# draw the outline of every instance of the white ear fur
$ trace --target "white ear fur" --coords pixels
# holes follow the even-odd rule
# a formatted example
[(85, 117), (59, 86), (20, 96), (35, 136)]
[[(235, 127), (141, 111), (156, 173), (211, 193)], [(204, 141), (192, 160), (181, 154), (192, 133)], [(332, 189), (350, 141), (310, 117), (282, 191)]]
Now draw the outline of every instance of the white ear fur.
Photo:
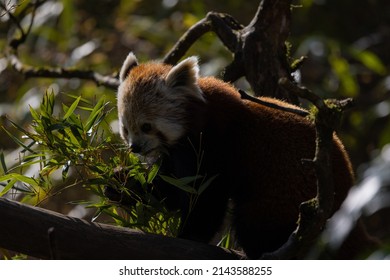
[(197, 84), (197, 80), (199, 75), (199, 70), (198, 61), (197, 57), (193, 56), (184, 60), (172, 68), (169, 72), (166, 78), (166, 83), (169, 87), (173, 88), (179, 86), (193, 86)]
[(121, 68), (119, 75), (120, 81), (121, 83), (125, 80), (129, 73), (132, 68), (138, 65), (138, 62), (136, 56), (132, 53), (134, 52), (130, 52), (126, 58)]

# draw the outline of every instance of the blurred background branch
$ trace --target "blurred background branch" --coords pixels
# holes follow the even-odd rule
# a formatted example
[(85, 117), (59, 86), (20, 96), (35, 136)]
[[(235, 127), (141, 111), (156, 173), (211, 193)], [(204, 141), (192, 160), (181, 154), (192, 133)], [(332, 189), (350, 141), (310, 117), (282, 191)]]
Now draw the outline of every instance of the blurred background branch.
[(7, 15), (17, 28), (18, 33), (20, 33), (19, 37), (14, 37), (9, 40), (8, 47), (6, 47), (6, 55), (11, 66), (17, 71), (22, 74), (27, 78), (64, 78), (68, 79), (75, 78), (90, 80), (94, 81), (98, 85), (102, 85), (115, 90), (119, 84), (117, 77), (116, 79), (117, 73), (110, 76), (104, 76), (91, 70), (68, 69), (61, 67), (54, 68), (52, 67), (40, 67), (24, 64), (18, 57), (18, 47), (25, 42), (31, 31), (34, 21), (37, 9), (47, 1), (41, 1), (29, 2), (25, 9), (31, 8), (30, 19), (27, 28), (23, 27), (19, 19), (12, 13), (17, 7), (10, 2), (0, 2), (0, 7), (3, 11), (3, 17)]

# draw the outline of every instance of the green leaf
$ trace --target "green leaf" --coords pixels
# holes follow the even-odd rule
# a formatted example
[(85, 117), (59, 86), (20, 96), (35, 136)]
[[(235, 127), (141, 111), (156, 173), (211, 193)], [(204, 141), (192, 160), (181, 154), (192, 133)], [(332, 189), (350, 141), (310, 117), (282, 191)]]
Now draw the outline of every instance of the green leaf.
[(147, 181), (148, 185), (149, 183), (150, 185), (156, 176), (159, 170), (160, 166), (159, 164), (154, 164), (148, 174)]
[(65, 120), (69, 118), (73, 113), (74, 111), (77, 107), (80, 101), (81, 97), (78, 97), (67, 110), (65, 116), (64, 114), (63, 120)]
[(181, 189), (187, 192), (192, 194), (196, 194), (198, 193), (196, 189), (187, 185), (194, 181), (203, 177), (204, 176), (199, 175), (197, 176), (193, 176), (185, 177), (178, 179), (163, 175), (160, 175), (161, 178), (168, 183)]
[(386, 73), (386, 68), (385, 66), (380, 59), (376, 54), (370, 51), (366, 50), (363, 51), (355, 49), (351, 49), (351, 54), (364, 65), (371, 70), (375, 72), (380, 75), (385, 75)]
[(26, 150), (34, 154), (35, 152), (30, 148), (34, 143), (35, 145), (35, 141), (34, 141), (28, 145), (26, 145), (19, 139), (7, 130), (5, 128), (4, 130), (12, 139), (12, 140), (20, 146), (24, 148), (24, 150)]
[(105, 107), (104, 101), (105, 101), (104, 97), (102, 97), (95, 106), (88, 119), (87, 120), (85, 127), (85, 131), (89, 131), (94, 124), (97, 118), (100, 113)]
[(73, 114), (71, 115), (70, 115), (67, 121), (67, 123), (68, 123), (70, 127), (78, 127), (76, 128), (82, 131), (84, 130), (83, 128), (83, 124), (79, 115), (75, 115)]
[(77, 147), (82, 147), (83, 140), (80, 133), (79, 133), (78, 129), (74, 127), (75, 128), (71, 128), (71, 131), (67, 130), (65, 134), (66, 136), (70, 141), (70, 143), (71, 143)]
[(6, 165), (5, 160), (4, 152), (2, 151), (0, 154), (0, 161), (2, 168), (4, 174), (8, 173), (8, 170)]
[[(143, 174), (144, 173), (139, 172), (139, 170), (135, 170), (137, 171), (134, 171), (134, 178), (143, 186), (145, 186), (146, 182), (146, 180)], [(132, 171), (131, 173), (133, 173)]]
[(350, 66), (347, 60), (342, 57), (338, 55), (334, 54), (329, 56), (329, 61), (331, 65), (333, 71), (337, 76), (342, 86), (342, 88), (345, 92), (345, 94), (352, 97), (356, 95), (358, 91), (358, 84), (355, 78), (351, 73), (352, 72), (350, 68)]
[[(87, 99), (77, 95), (69, 93), (68, 93), (65, 95), (71, 98), (76, 99), (79, 97), (80, 97), (82, 102), (89, 104), (90, 104), (90, 101)], [(79, 108), (84, 108), (89, 111), (91, 111), (91, 108), (87, 108), (79, 106)]]
[(40, 163), (44, 162), (44, 160), (43, 159), (33, 160), (26, 160), (26, 158), (23, 158), (24, 161), (18, 166), (16, 167), (24, 168)]
[(55, 95), (53, 90), (49, 93), (47, 90), (45, 93), (40, 107), (41, 111), (41, 115), (47, 118), (49, 118), (52, 116), (54, 109), (55, 99)]
[(40, 117), (38, 113), (37, 112), (33, 107), (29, 106), (31, 115), (33, 119), (37, 122), (41, 121), (40, 120)]
[(102, 208), (98, 208), (96, 212), (93, 216), (91, 220), (92, 222), (96, 222), (94, 221), (99, 218), (99, 217), (103, 212), (107, 212), (103, 210), (106, 210)]
[[(22, 127), (8, 118), (7, 117), (7, 121), (8, 121), (16, 128), (25, 135), (29, 137), (30, 139), (29, 135), (30, 137), (30, 133), (27, 131)], [(5, 127), (4, 130), (6, 130)]]
[(69, 170), (69, 169), (71, 165), (71, 161), (67, 161), (63, 166), (62, 171), (62, 180), (65, 181), (67, 177)]
[(8, 182), (8, 183), (0, 193), (0, 197), (1, 197), (9, 191), (14, 185), (18, 180), (17, 179), (13, 179)]
[(34, 187), (39, 187), (39, 185), (37, 181), (33, 178), (25, 176), (20, 174), (15, 173), (11, 173), (3, 176), (0, 176), (0, 182), (2, 181), (15, 180), (23, 182), (30, 185)]
[(199, 187), (198, 191), (198, 195), (201, 195), (209, 186), (212, 182), (218, 175), (217, 173), (216, 175), (215, 175), (210, 178), (204, 183)]

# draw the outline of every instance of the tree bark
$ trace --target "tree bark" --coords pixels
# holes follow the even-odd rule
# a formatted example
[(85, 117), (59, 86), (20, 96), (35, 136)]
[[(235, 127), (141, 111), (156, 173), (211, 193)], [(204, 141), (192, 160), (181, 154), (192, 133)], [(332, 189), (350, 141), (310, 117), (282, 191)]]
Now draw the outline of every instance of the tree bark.
[(0, 247), (42, 259), (239, 259), (238, 255), (233, 252), (214, 246), (182, 239), (174, 238), (151, 234), (147, 234), (140, 231), (109, 225), (89, 222), (84, 220), (63, 215), (52, 211), (30, 206), (6, 199), (0, 197)]
[(298, 100), (297, 96), (288, 91), (279, 85), (279, 78), (286, 78), (293, 82), (293, 81), (286, 42), (290, 33), (291, 11), (291, 0), (261, 0), (255, 15), (251, 22), (246, 26), (242, 25), (229, 15), (225, 14), (212, 12), (208, 13), (206, 17), (190, 28), (177, 42), (172, 49), (165, 57), (163, 61), (169, 64), (176, 64), (179, 60), (199, 37), (210, 31), (214, 32), (228, 50), (234, 55), (234, 59), (225, 69), (223, 75), (223, 79), (228, 82), (233, 82), (244, 76), (253, 90), (254, 95), (259, 96), (267, 96), (274, 97), (297, 104)]
[(244, 71), (244, 75), (251, 86), (256, 96), (271, 96), (297, 104), (298, 100), (297, 97), (279, 86), (279, 78), (287, 78), (292, 81), (291, 70), (288, 60), (289, 59), (286, 44), (290, 32), (291, 10), (291, 0), (280, 0), (270, 1), (262, 0), (259, 6), (256, 14), (251, 23), (241, 31), (242, 51), (242, 60)]

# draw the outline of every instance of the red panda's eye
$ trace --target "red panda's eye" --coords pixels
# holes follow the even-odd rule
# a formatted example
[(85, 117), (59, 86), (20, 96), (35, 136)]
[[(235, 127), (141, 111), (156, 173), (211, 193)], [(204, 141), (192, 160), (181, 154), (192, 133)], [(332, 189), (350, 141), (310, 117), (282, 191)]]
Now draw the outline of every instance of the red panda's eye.
[(141, 131), (144, 133), (149, 133), (151, 131), (152, 127), (150, 123), (143, 123), (141, 127)]

